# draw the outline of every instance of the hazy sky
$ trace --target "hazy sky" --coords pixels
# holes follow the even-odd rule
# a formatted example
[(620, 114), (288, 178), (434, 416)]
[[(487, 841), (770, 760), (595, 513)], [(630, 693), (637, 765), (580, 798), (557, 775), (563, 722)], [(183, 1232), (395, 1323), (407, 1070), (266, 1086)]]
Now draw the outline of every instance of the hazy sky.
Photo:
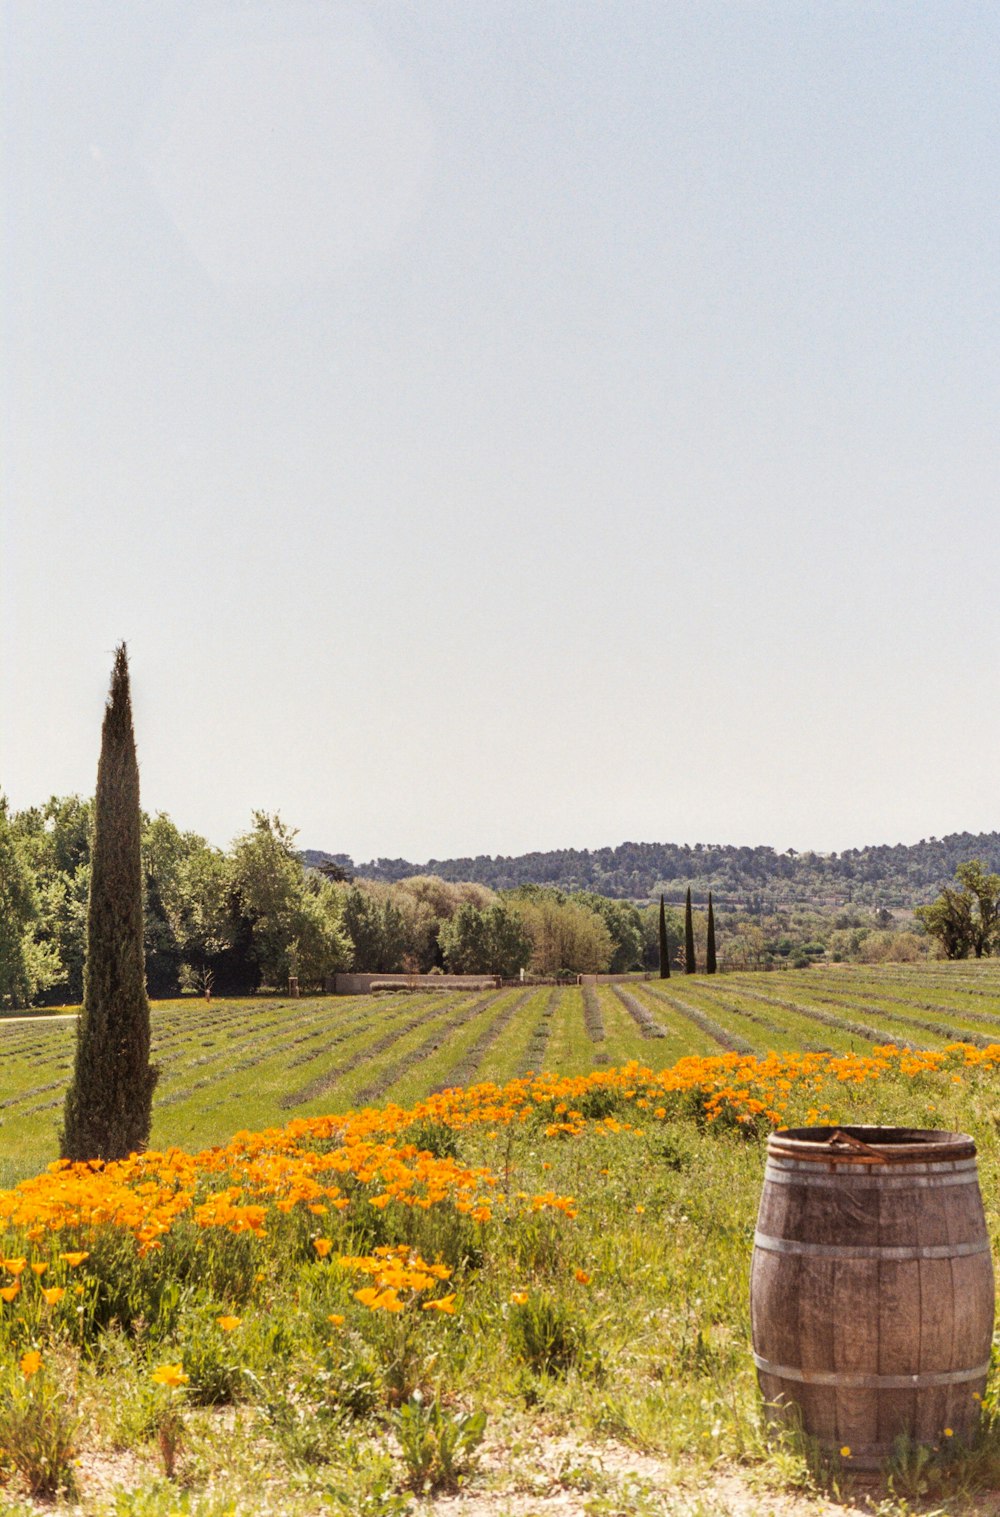
[(16, 808), (93, 786), (113, 645), (129, 642), (144, 804), (225, 845), (259, 807), (279, 811), (307, 847), (414, 858), (647, 840), (758, 843), (826, 850), (1000, 827), (998, 476), (1000, 349), (1000, 14), (994, 2), (525, 0), (281, 0), (265, 6), (235, 0), (3, 0), (3, 411), (0, 561), (0, 784)]

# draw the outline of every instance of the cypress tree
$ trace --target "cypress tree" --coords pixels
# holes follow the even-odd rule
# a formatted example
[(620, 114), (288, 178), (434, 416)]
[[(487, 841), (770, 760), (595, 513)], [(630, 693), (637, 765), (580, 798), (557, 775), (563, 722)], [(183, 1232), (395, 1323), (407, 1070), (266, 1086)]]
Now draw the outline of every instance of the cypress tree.
[(62, 1145), (63, 1156), (73, 1160), (116, 1160), (145, 1147), (150, 1132), (152, 1095), (158, 1071), (150, 1064), (150, 1016), (145, 983), (144, 934), (140, 840), (139, 779), (132, 720), (127, 655), (124, 643), (117, 648), (103, 725), (95, 804), (83, 1001), (78, 1024), (74, 1075), (66, 1097)]
[(717, 972), (717, 966), (715, 928), (712, 894), (709, 890), (708, 905), (706, 960), (705, 970), (706, 974), (713, 974)]
[(659, 953), (659, 978), (670, 978), (669, 947), (666, 925), (664, 897), (662, 892), (660, 898), (658, 931)]
[(691, 891), (689, 886), (686, 895), (685, 918), (685, 974), (696, 974), (696, 962), (692, 910)]

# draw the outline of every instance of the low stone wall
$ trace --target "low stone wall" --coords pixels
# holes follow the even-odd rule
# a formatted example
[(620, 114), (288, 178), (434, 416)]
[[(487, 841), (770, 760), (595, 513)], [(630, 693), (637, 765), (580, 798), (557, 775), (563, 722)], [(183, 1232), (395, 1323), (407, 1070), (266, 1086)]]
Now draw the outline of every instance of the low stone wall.
[(370, 993), (374, 981), (380, 988), (393, 989), (442, 990), (486, 990), (500, 987), (499, 977), (488, 975), (478, 975), (363, 973), (337, 973), (328, 980), (326, 988), (334, 994), (355, 995)]
[(653, 977), (651, 971), (631, 971), (620, 973), (581, 974), (578, 978), (578, 983), (583, 985), (614, 984), (648, 980)]

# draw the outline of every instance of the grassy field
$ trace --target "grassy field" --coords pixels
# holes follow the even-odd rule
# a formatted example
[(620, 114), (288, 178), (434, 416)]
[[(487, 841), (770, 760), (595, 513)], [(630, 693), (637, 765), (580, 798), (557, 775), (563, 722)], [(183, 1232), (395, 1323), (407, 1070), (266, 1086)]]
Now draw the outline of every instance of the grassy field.
[[(866, 1052), (879, 1043), (936, 1049), (958, 1039), (981, 1047), (1000, 1039), (1000, 968), (989, 963), (878, 968), (832, 967), (799, 972), (673, 977), (586, 990), (543, 988), (472, 994), (426, 993), (314, 999), (184, 1000), (153, 1003), (153, 1056), (161, 1071), (154, 1102), (153, 1145), (198, 1148), (224, 1141), (240, 1127), (261, 1128), (302, 1116), (391, 1101), (406, 1105), (449, 1085), (505, 1081), (533, 1069), (574, 1075), (635, 1060), (660, 1068), (690, 1054), (810, 1050)], [(40, 1169), (57, 1154), (64, 1089), (72, 1067), (75, 1027), (71, 1019), (48, 1015), (33, 1021), (0, 1021), (0, 1185), (8, 1185)]]
[[(991, 1239), (1000, 1246), (1000, 1063), (983, 1051), (1000, 1038), (998, 965), (847, 968), (466, 994), (162, 1003), (154, 1009), (155, 1057), (161, 1068), (152, 1144), (182, 1149), (99, 1174), (43, 1175), (0, 1204), (0, 1512), (53, 1510), (41, 1487), (62, 1484), (55, 1510), (132, 1517), (468, 1512), (469, 1517), (780, 1517), (823, 1512), (1000, 1512), (1000, 1435), (995, 1374), (977, 1447), (902, 1451), (881, 1483), (852, 1476), (849, 1457), (823, 1466), (804, 1445), (765, 1437), (749, 1353), (748, 1270), (769, 1122), (832, 1119), (942, 1126), (975, 1134)], [(8, 1185), (50, 1162), (73, 1048), (72, 1020), (0, 1022), (0, 1137)], [(926, 1055), (870, 1055), (888, 1042)]]

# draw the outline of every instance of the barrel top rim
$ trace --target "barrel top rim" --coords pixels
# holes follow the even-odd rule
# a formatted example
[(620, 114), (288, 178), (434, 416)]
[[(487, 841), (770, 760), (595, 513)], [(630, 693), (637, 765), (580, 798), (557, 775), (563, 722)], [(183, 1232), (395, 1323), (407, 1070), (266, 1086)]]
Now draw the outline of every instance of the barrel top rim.
[[(768, 1137), (769, 1156), (821, 1161), (825, 1163), (873, 1163), (881, 1159), (885, 1164), (941, 1162), (976, 1157), (976, 1145), (971, 1135), (945, 1130), (869, 1125), (845, 1124), (779, 1129)], [(838, 1134), (845, 1135), (844, 1142), (833, 1141)]]

